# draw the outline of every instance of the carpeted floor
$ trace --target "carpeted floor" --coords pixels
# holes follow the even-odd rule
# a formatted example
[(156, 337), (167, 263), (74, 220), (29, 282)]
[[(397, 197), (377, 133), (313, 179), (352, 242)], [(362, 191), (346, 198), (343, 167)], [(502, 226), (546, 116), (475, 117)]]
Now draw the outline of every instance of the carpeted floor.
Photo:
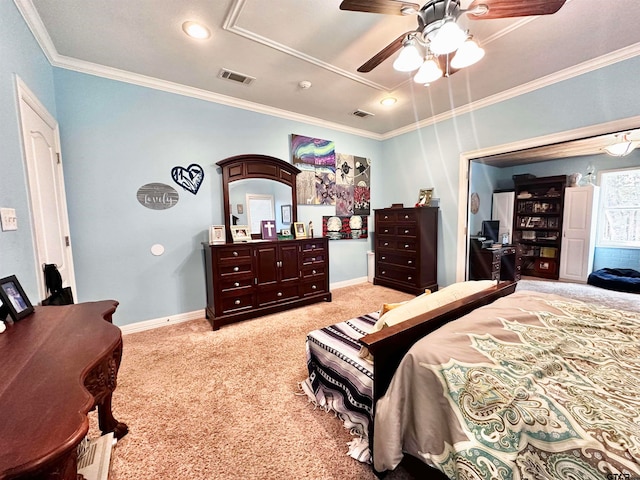
[[(294, 395), (298, 390), (297, 383), (306, 377), (305, 337), (310, 330), (379, 309), (382, 303), (410, 299), (408, 294), (366, 283), (333, 291), (334, 300), (227, 326), (214, 333), (205, 319), (124, 336), (123, 359), (113, 400), (114, 416), (129, 425), (130, 433), (118, 443), (114, 452), (111, 480), (150, 479), (375, 479), (370, 466), (361, 464), (346, 455), (346, 444), (351, 438), (338, 419), (320, 409), (314, 410), (305, 397)], [(607, 291), (590, 286), (523, 280), (517, 288), (558, 293), (586, 300), (590, 299), (619, 308), (638, 309), (638, 296)], [(412, 479), (411, 475), (401, 467), (386, 477), (390, 480)], [(95, 419), (92, 413), (92, 433), (96, 432)]]

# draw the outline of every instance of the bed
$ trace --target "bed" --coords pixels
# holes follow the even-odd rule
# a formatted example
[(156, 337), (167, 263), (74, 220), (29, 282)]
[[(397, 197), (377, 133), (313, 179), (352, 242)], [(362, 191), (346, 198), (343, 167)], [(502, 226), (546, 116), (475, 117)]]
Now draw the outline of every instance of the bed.
[[(496, 286), (491, 297), (483, 292), (409, 321), (360, 338), (359, 343), (366, 344), (373, 354), (373, 420), (367, 427), (371, 439), (375, 471), (393, 470), (407, 454), (453, 478), (496, 479), (566, 479), (640, 478), (640, 314), (591, 305), (550, 294), (521, 291), (505, 296), (504, 286)], [(412, 345), (390, 372), (384, 342)], [(436, 324), (439, 328), (427, 336), (419, 334), (410, 342), (395, 337), (407, 329), (431, 330)], [(461, 315), (462, 304), (472, 308)]]

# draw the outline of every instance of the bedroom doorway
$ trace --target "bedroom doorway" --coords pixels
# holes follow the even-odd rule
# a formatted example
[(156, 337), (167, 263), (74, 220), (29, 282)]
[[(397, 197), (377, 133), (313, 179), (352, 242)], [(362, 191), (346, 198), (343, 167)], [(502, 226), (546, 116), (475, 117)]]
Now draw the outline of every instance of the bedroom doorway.
[(64, 286), (70, 286), (76, 292), (75, 278), (70, 240), (69, 225), (60, 150), (59, 130), (57, 122), (20, 78), (16, 78), (22, 135), (24, 158), (28, 184), (31, 225), (34, 242), (34, 253), (36, 265), (36, 276), (41, 301), (47, 297), (43, 274), (43, 264), (55, 264), (60, 272)]
[(471, 207), (472, 181), (470, 174), (472, 162), (485, 162), (489, 160), (507, 165), (528, 164), (548, 160), (552, 158), (557, 160), (577, 155), (574, 149), (582, 142), (589, 141), (598, 137), (624, 131), (637, 129), (640, 125), (640, 115), (629, 118), (562, 132), (550, 135), (528, 139), (478, 150), (461, 153), (459, 167), (459, 189), (456, 281), (462, 281), (468, 278), (468, 248), (472, 227)]

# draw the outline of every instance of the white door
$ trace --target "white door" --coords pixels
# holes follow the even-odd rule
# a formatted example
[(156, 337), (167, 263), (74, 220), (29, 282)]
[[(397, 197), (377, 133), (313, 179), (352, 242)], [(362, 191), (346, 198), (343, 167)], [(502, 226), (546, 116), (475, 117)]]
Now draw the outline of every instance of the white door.
[(562, 243), (561, 245), (559, 279), (577, 282), (586, 283), (589, 274), (592, 270), (595, 245), (595, 223), (594, 214), (598, 199), (599, 187), (591, 186), (565, 188)]
[(515, 197), (515, 192), (499, 192), (493, 194), (492, 211), (492, 220), (499, 220), (498, 242), (501, 242), (502, 236), (505, 232), (508, 236), (508, 242), (512, 244), (512, 237), (513, 221)]
[(31, 214), (37, 271), (41, 300), (47, 297), (45, 288), (42, 268), (44, 264), (56, 264), (61, 274), (64, 286), (71, 286), (76, 297), (75, 281), (70, 242), (68, 215), (60, 155), (58, 126), (56, 121), (21, 80), (17, 79), (22, 135), (28, 182)]

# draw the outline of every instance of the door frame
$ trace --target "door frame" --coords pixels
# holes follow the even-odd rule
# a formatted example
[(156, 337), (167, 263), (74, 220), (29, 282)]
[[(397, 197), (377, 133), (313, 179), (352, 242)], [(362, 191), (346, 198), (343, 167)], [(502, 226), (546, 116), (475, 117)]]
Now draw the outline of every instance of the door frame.
[(68, 284), (77, 297), (73, 257), (70, 236), (70, 231), (62, 162), (61, 155), (59, 126), (57, 121), (18, 75), (15, 75), (17, 100), (18, 118), (20, 125), (20, 143), (22, 150), (23, 162), (28, 192), (27, 199), (29, 210), (29, 223), (31, 231), (36, 277), (39, 293), (42, 299), (47, 298), (46, 289), (41, 261), (43, 254), (38, 247), (37, 229), (35, 224), (34, 217), (32, 197), (36, 188), (29, 176), (30, 167), (35, 167), (29, 161), (26, 150), (24, 131), (25, 131), (22, 102), (26, 103), (54, 132), (54, 147), (59, 157), (60, 179), (61, 204), (64, 215), (60, 220), (69, 239), (66, 254), (68, 265)]
[(466, 277), (468, 254), (469, 231), (471, 218), (469, 197), (471, 193), (469, 173), (471, 161), (484, 157), (523, 150), (606, 134), (618, 131), (637, 129), (640, 125), (640, 116), (626, 118), (538, 137), (521, 140), (514, 142), (461, 153), (459, 160), (458, 209), (456, 261), (456, 282), (464, 281)]

